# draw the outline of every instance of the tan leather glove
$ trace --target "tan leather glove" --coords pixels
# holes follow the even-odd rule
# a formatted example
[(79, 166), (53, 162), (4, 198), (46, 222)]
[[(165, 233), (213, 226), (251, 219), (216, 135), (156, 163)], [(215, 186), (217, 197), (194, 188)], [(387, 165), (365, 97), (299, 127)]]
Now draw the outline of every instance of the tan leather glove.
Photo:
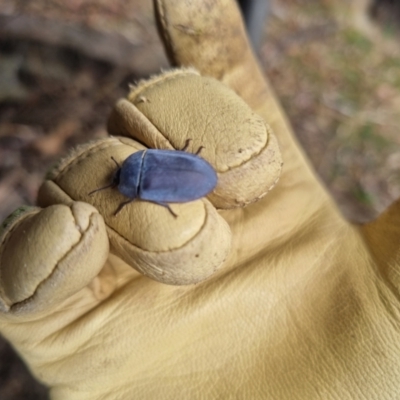
[[(400, 210), (397, 202), (377, 220), (360, 228), (344, 220), (311, 169), (291, 133), (286, 120), (249, 49), (236, 5), (231, 0), (159, 0), (156, 5), (160, 30), (172, 61), (178, 66), (194, 66), (202, 75), (189, 70), (170, 72), (133, 88), (127, 100), (119, 101), (110, 119), (109, 130), (115, 136), (77, 149), (52, 172), (40, 190), (39, 205), (47, 208), (21, 210), (5, 222), (0, 257), (1, 332), (9, 339), (39, 379), (51, 387), (53, 399), (393, 399), (400, 396), (399, 251)], [(190, 149), (194, 153), (200, 144), (206, 147), (201, 155), (212, 163), (219, 175), (218, 188), (208, 199), (172, 206), (176, 219), (163, 207), (138, 200), (128, 205), (115, 218), (113, 214), (124, 197), (115, 188), (88, 195), (89, 191), (108, 184), (115, 169), (111, 155), (120, 161), (143, 147), (181, 149), (187, 138), (193, 139)], [(266, 194), (280, 175), (281, 158), (274, 136), (264, 121), (269, 124), (279, 141), (284, 167), (276, 187), (258, 202), (241, 207)]]

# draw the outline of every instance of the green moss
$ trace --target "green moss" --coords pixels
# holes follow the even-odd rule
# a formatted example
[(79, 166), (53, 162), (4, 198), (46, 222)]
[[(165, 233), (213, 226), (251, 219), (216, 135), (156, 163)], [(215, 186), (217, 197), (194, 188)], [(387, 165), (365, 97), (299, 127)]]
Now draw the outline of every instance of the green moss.
[(362, 125), (356, 133), (357, 139), (363, 143), (371, 144), (375, 149), (381, 151), (388, 147), (391, 144), (382, 136), (376, 132), (376, 126), (367, 122), (366, 124)]
[(384, 69), (388, 69), (392, 68), (396, 69), (400, 69), (400, 57), (385, 57), (385, 58), (383, 61), (382, 66)]
[(386, 23), (386, 24), (382, 26), (382, 30), (385, 37), (389, 38), (393, 38), (397, 36), (398, 34), (398, 29), (394, 23)]
[(357, 185), (354, 189), (353, 191), (353, 195), (357, 200), (359, 202), (363, 204), (368, 206), (372, 206), (374, 203), (372, 196), (361, 187), (362, 186)]
[(347, 45), (352, 47), (354, 51), (355, 50), (365, 54), (369, 53), (373, 48), (373, 45), (369, 39), (367, 38), (361, 33), (353, 29), (345, 29), (343, 32), (343, 36), (345, 41)]

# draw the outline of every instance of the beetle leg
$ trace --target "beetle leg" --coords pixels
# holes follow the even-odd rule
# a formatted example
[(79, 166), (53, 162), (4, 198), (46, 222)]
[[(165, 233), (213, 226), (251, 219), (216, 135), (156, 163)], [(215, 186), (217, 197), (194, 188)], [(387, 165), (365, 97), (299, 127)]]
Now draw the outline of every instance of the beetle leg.
[(195, 154), (195, 155), (199, 155), (202, 150), (203, 148), (204, 150), (204, 146), (200, 146)]
[(170, 204), (157, 202), (154, 201), (150, 201), (153, 203), (164, 207), (168, 209), (171, 214), (176, 218), (179, 216), (173, 211), (169, 205)]
[(186, 150), (189, 146), (190, 143), (192, 139), (187, 139), (184, 146), (180, 151), (186, 151)]
[(124, 202), (120, 203), (120, 204), (114, 214), (115, 217), (122, 209), (124, 207), (135, 200), (135, 197), (134, 199), (130, 199)]
[(178, 216), (171, 208), (168, 204), (166, 204), (162, 206), (165, 206), (174, 217), (175, 218), (179, 217)]
[[(180, 151), (186, 151), (189, 146), (189, 145), (192, 140), (193, 139), (187, 139), (184, 146)], [(199, 155), (202, 150), (203, 148), (204, 150), (204, 146), (200, 146), (197, 151), (197, 152), (193, 154), (198, 155)]]
[[(127, 205), (135, 200), (136, 199), (130, 199), (126, 201), (121, 203), (115, 212), (114, 215), (115, 216)], [(175, 218), (179, 216), (172, 210), (168, 204), (164, 203), (155, 202), (151, 201), (153, 203), (164, 207), (168, 209), (169, 211)]]

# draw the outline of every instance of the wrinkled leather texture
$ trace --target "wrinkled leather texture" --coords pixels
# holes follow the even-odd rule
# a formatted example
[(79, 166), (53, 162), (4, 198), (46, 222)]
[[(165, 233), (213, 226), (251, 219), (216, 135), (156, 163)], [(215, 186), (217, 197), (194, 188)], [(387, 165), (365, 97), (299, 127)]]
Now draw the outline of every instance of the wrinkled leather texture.
[[(119, 135), (76, 150), (51, 173), (41, 189), (39, 203), (44, 209), (34, 208), (23, 211), (6, 221), (0, 252), (1, 331), (21, 354), (37, 378), (49, 385), (53, 399), (230, 399), (392, 399), (400, 397), (399, 246), (400, 207), (398, 201), (376, 220), (362, 226), (352, 225), (344, 219), (314, 173), (297, 143), (268, 83), (264, 79), (248, 45), (239, 13), (232, 0), (159, 0), (154, 3), (160, 31), (173, 66), (196, 67), (200, 74), (189, 73), (190, 79), (215, 78), (235, 93), (266, 123), (265, 135), (277, 138), (284, 163), (279, 180), (268, 183), (272, 189), (260, 201), (252, 203), (252, 195), (235, 209), (230, 199), (223, 208), (223, 195), (173, 207), (182, 214), (182, 222), (174, 221), (168, 211), (153, 204), (133, 203), (130, 213), (120, 220), (113, 220), (112, 213), (122, 198), (112, 188), (89, 198), (88, 192), (105, 183), (112, 172), (111, 151), (121, 160), (141, 146), (180, 149), (190, 134), (195, 151), (204, 132), (182, 134), (190, 120), (182, 114), (182, 132), (174, 132), (179, 115), (169, 120), (167, 104), (158, 115), (153, 109), (153, 86), (140, 85), (116, 105), (108, 128)], [(179, 247), (185, 236), (192, 237), (204, 215), (216, 222), (208, 241), (211, 247), (225, 231), (226, 260), (198, 284), (169, 285), (159, 282), (160, 276), (144, 276), (122, 245), (121, 231), (145, 253), (169, 252), (162, 238)], [(220, 141), (210, 138), (204, 156), (214, 163), (219, 174), (240, 159), (226, 155), (230, 131), (221, 134), (223, 152), (219, 152)], [(245, 153), (253, 159), (265, 146), (255, 140), (251, 133)], [(171, 221), (188, 225), (189, 232), (176, 231), (168, 237), (162, 230), (174, 229)], [(271, 170), (280, 173), (279, 149), (270, 154)], [(162, 233), (154, 243), (145, 238), (155, 222)], [(234, 198), (233, 182), (227, 182), (227, 197)], [(223, 114), (228, 127), (236, 115)], [(186, 94), (186, 102), (193, 97), (201, 98), (201, 93)], [(131, 117), (131, 112), (140, 113), (140, 119)], [(199, 248), (207, 252), (206, 240)], [(77, 171), (85, 173), (80, 179), (76, 178)], [(201, 265), (188, 261), (186, 267)], [(195, 216), (192, 226), (188, 215)]]

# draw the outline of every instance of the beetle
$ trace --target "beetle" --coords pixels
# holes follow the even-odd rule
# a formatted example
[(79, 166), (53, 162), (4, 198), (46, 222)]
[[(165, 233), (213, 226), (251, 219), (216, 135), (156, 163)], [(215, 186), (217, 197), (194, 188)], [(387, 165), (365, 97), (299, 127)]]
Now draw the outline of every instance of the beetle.
[(189, 138), (182, 150), (165, 150), (149, 149), (136, 152), (130, 155), (121, 165), (112, 157), (117, 169), (110, 184), (92, 191), (89, 195), (108, 188), (118, 188), (119, 192), (130, 199), (120, 204), (114, 215), (118, 215), (122, 208), (136, 199), (142, 200), (154, 203), (167, 208), (173, 216), (178, 217), (170, 207), (168, 203), (182, 203), (196, 200), (205, 196), (213, 190), (217, 183), (217, 175), (213, 167), (205, 160), (198, 155), (203, 147), (194, 154), (185, 152), (190, 140)]

